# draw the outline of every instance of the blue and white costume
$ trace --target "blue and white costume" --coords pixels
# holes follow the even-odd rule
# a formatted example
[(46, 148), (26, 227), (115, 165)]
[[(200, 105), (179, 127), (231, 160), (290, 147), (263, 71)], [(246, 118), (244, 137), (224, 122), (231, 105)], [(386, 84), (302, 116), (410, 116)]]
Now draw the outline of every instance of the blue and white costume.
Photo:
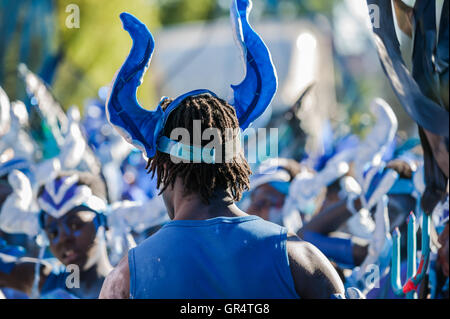
[[(188, 97), (203, 94), (216, 95), (212, 92), (204, 89), (197, 90), (184, 94), (177, 98), (163, 111), (160, 105), (153, 111), (148, 111), (141, 107), (136, 98), (136, 91), (149, 64), (154, 48), (154, 41), (152, 36), (145, 25), (127, 12), (120, 15), (125, 30), (128, 31), (133, 40), (133, 46), (129, 55), (113, 81), (107, 104), (107, 115), (110, 122), (125, 139), (143, 152), (146, 157), (150, 158), (154, 156), (157, 150), (188, 161), (214, 163), (215, 159), (215, 150), (182, 144), (164, 137), (161, 133), (171, 112), (179, 106), (181, 102)], [(262, 40), (253, 30), (247, 21), (251, 8), (251, 1), (238, 0), (233, 2), (230, 12), (237, 42), (242, 50), (246, 68), (246, 77), (238, 86), (232, 86), (234, 97), (231, 103), (235, 108), (241, 130), (245, 130), (250, 124), (264, 112), (273, 98), (277, 88), (277, 77), (270, 53)]]

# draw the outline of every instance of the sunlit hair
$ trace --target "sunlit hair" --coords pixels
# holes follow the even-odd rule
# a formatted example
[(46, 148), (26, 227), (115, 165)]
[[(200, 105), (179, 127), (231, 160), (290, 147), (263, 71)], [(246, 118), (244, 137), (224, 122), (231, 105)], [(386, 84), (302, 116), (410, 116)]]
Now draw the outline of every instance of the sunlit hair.
[[(174, 186), (177, 177), (182, 178), (185, 194), (196, 193), (200, 195), (203, 202), (208, 203), (216, 190), (229, 190), (234, 200), (239, 201), (244, 191), (249, 189), (249, 178), (251, 171), (244, 155), (240, 153), (230, 161), (212, 164), (200, 163), (174, 163), (169, 154), (157, 151), (154, 157), (149, 159), (147, 166), (148, 172), (157, 175), (157, 188), (162, 187), (161, 193), (169, 186)], [(194, 144), (193, 137), (194, 120), (201, 120), (201, 131), (210, 128), (218, 129), (222, 146), (222, 151), (225, 155), (225, 143), (222, 142), (227, 140), (225, 129), (239, 129), (239, 124), (234, 107), (223, 100), (208, 94), (201, 94), (187, 98), (171, 113), (163, 130), (163, 135), (170, 138), (171, 131), (178, 128), (185, 128), (189, 132), (192, 146)], [(161, 104), (164, 111), (173, 100), (168, 99)], [(202, 147), (212, 140), (202, 140)]]

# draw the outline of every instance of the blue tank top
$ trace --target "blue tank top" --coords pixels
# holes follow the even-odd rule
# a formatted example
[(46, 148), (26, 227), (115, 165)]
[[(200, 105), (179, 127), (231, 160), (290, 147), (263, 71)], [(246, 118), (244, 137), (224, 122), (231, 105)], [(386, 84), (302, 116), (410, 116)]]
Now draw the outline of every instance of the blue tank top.
[(232, 218), (222, 217), (200, 221), (184, 220), (172, 221), (166, 224), (157, 232), (137, 246), (129, 251), (128, 256), (130, 275), (130, 298), (141, 299), (289, 299), (298, 298), (290, 270), (286, 246), (287, 232), (286, 228), (266, 221), (256, 216), (245, 216)]

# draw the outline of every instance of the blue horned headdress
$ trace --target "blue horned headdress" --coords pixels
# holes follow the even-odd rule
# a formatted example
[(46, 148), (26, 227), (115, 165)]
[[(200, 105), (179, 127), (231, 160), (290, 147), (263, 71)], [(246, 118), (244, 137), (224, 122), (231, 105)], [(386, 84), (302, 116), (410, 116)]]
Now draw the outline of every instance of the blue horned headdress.
[[(209, 94), (216, 97), (214, 93), (205, 89), (192, 91), (178, 97), (163, 110), (160, 103), (153, 111), (146, 110), (139, 105), (136, 95), (137, 90), (149, 65), (154, 48), (154, 40), (147, 27), (131, 14), (123, 13), (120, 16), (124, 28), (130, 35), (133, 40), (133, 46), (126, 60), (113, 81), (109, 97), (106, 104), (107, 117), (110, 122), (127, 141), (142, 151), (146, 157), (152, 158), (157, 150), (187, 160), (196, 160), (194, 154), (211, 154), (207, 163), (214, 163), (215, 154), (214, 149), (210, 149), (205, 152), (205, 148), (199, 148), (173, 141), (161, 134), (170, 114), (188, 97), (204, 94)], [(234, 106), (239, 122), (240, 129), (244, 130), (265, 111), (275, 95), (277, 88), (277, 76), (270, 52), (262, 40), (249, 24), (248, 19), (252, 4), (250, 0), (234, 0), (230, 9), (232, 24), (236, 37), (236, 41), (241, 49), (245, 61), (246, 73), (245, 79), (239, 84), (231, 86), (234, 92), (233, 100), (229, 103)], [(205, 162), (204, 155), (199, 160)]]

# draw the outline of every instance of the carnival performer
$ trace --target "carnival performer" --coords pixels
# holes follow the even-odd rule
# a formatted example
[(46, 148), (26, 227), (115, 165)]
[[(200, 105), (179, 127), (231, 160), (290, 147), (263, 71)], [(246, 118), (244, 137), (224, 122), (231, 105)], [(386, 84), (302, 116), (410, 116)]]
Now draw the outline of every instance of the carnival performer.
[[(288, 228), (289, 231), (296, 233), (302, 226), (302, 222), (301, 211), (295, 208), (290, 210), (288, 199), (290, 184), (296, 176), (300, 173), (302, 169), (307, 169), (294, 160), (282, 158), (273, 158), (262, 163), (258, 170), (258, 173), (250, 178), (251, 193), (250, 194), (250, 203), (247, 212), (252, 215), (256, 215), (264, 219)], [(313, 212), (306, 213), (313, 213), (315, 208), (321, 205), (314, 205)]]
[[(33, 198), (32, 187), (28, 178), (21, 171), (15, 170), (7, 177), (13, 190), (2, 205), (0, 216), (0, 229), (9, 234), (27, 234), (30, 240), (36, 240), (40, 246), (39, 258), (28, 258), (29, 254), (11, 255), (2, 251), (1, 285), (27, 292), (32, 298), (65, 298), (74, 296), (80, 298), (97, 298), (104, 278), (118, 262), (129, 248), (136, 246), (132, 233), (140, 234), (150, 228), (162, 225), (166, 222), (168, 217), (162, 202), (162, 198), (158, 196), (144, 203), (138, 202), (124, 201), (108, 204), (106, 200), (106, 189), (103, 179), (91, 173), (74, 171), (60, 172), (38, 190), (36, 203)], [(75, 267), (77, 272), (83, 279), (78, 286), (65, 282)], [(29, 282), (31, 274), (23, 277), (24, 269), (33, 273), (33, 288), (30, 292)], [(50, 247), (50, 259), (43, 255)]]
[[(99, 298), (330, 298), (345, 295), (343, 284), (327, 259), (313, 246), (300, 240), (285, 228), (241, 211), (235, 204), (249, 186), (250, 169), (241, 151), (235, 151), (240, 146), (238, 128), (245, 130), (253, 120), (262, 114), (273, 98), (277, 85), (276, 73), (267, 48), (247, 22), (252, 2), (245, 0), (235, 0), (230, 8), (238, 41), (242, 47), (247, 68), (246, 79), (239, 85), (233, 87), (234, 101), (229, 103), (207, 90), (198, 90), (184, 94), (174, 100), (165, 97), (154, 111), (147, 111), (139, 105), (136, 99), (136, 92), (150, 60), (154, 47), (153, 39), (147, 28), (132, 15), (123, 12), (120, 16), (124, 26), (133, 39), (133, 49), (114, 80), (107, 106), (109, 120), (127, 140), (141, 149), (148, 159), (148, 170), (156, 175), (171, 221), (135, 248), (131, 249), (106, 279)], [(196, 124), (202, 133), (209, 128), (209, 138), (200, 141), (195, 138)], [(186, 133), (185, 139), (172, 133), (177, 128)]]
[[(0, 272), (0, 286), (10, 287), (26, 293), (33, 298), (39, 295), (44, 298), (96, 298), (99, 294), (104, 279), (112, 269), (107, 253), (107, 249), (104, 238), (105, 218), (103, 214), (106, 208), (105, 200), (106, 196), (106, 190), (103, 181), (97, 176), (87, 173), (78, 172), (70, 174), (61, 173), (55, 178), (39, 189), (38, 200), (40, 212), (36, 214), (28, 213), (28, 225), (36, 230), (29, 229), (30, 233), (37, 233), (36, 221), (45, 233), (51, 253), (57, 260), (48, 260), (25, 257), (8, 260), (9, 268), (7, 272)], [(71, 285), (67, 278), (78, 270), (80, 282)], [(26, 223), (25, 217), (21, 219), (22, 225)], [(22, 179), (26, 176), (16, 171)], [(21, 216), (15, 216), (19, 221)]]

